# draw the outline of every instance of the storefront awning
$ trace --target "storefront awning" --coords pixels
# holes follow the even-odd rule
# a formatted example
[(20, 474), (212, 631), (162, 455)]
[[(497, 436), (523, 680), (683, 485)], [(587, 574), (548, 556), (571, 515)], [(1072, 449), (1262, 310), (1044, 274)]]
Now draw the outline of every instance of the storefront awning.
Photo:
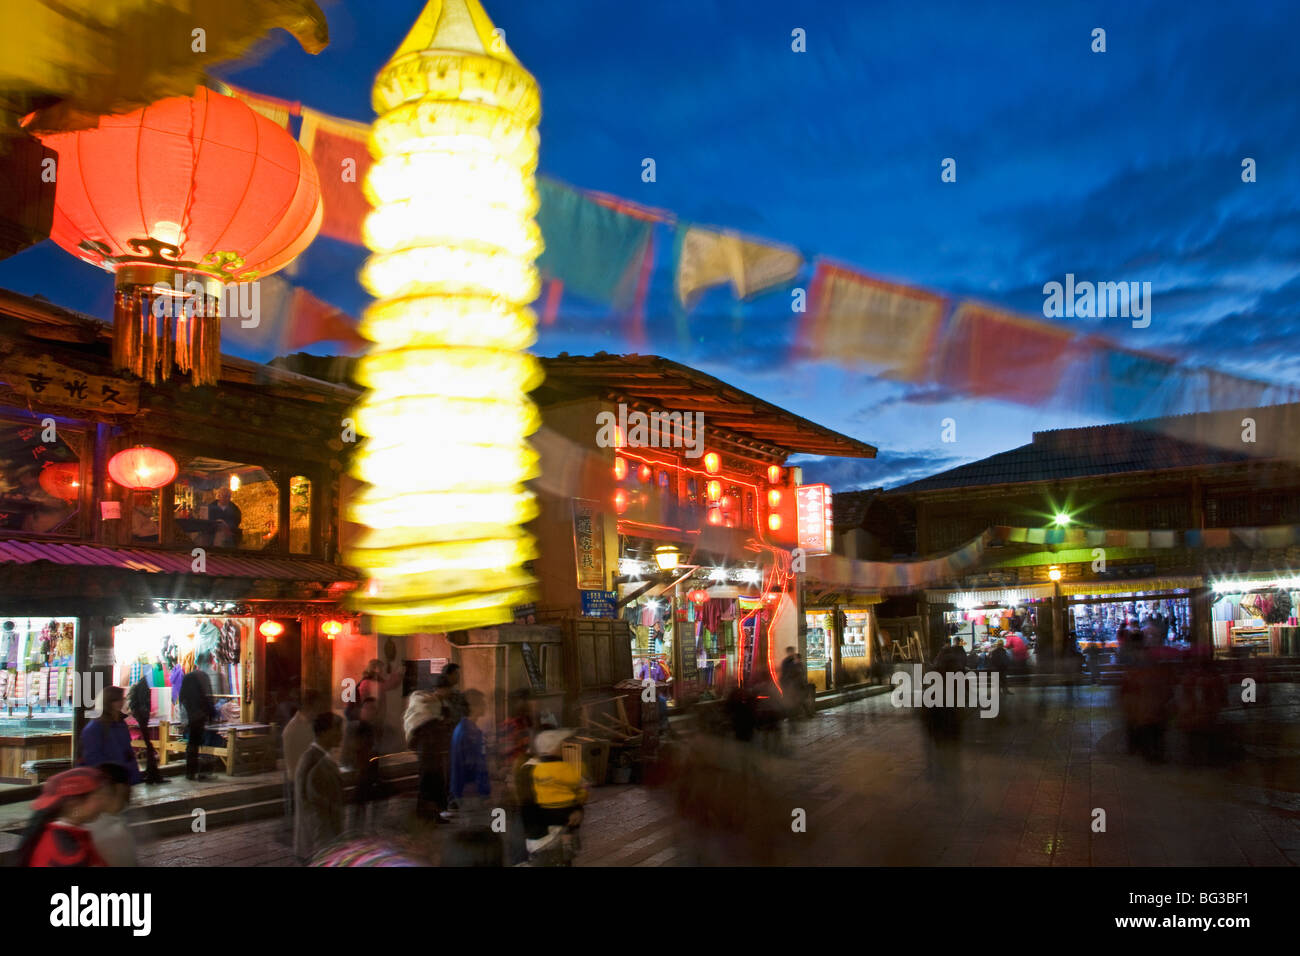
[(1164, 578), (1150, 578), (1122, 581), (1074, 583), (1061, 585), (1062, 594), (1066, 596), (1116, 594), (1142, 592), (1151, 593), (1196, 588), (1205, 585), (1201, 576), (1181, 576)]
[(1033, 600), (1052, 597), (1054, 593), (1053, 585), (1029, 585), (1008, 588), (973, 590), (929, 590), (925, 591), (927, 602), (937, 604), (946, 603), (958, 605), (967, 604), (974, 606), (996, 603), (1002, 606), (1010, 606)]
[[(0, 564), (32, 564), (43, 562), (67, 566), (101, 567), (150, 573), (191, 574), (193, 558), (189, 552), (119, 548), (91, 545), (14, 539), (0, 541)], [(206, 557), (206, 575), (215, 577), (327, 582), (359, 580), (359, 573), (350, 568), (310, 559), (277, 558), (211, 553)]]

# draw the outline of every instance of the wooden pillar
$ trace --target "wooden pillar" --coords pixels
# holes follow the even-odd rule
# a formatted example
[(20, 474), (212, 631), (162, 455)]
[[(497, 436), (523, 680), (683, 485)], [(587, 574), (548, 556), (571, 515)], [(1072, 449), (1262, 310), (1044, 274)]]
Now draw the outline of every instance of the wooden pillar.
[(842, 608), (834, 607), (830, 616), (832, 633), (826, 637), (831, 643), (832, 664), (834, 687), (841, 687), (844, 683), (843, 677), (842, 654), (841, 650), (845, 625), (845, 616)]
[(1198, 587), (1189, 591), (1189, 612), (1193, 646), (1198, 649), (1211, 650), (1213, 646), (1212, 627), (1212, 616), (1213, 594), (1212, 589), (1205, 587)]

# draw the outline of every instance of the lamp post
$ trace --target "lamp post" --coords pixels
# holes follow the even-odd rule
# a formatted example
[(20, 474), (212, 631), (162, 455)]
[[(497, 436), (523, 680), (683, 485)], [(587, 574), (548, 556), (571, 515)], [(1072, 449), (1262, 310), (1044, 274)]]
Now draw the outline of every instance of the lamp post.
[(535, 339), (536, 315), (527, 307), (541, 288), (534, 262), (542, 248), (535, 183), (541, 98), (536, 82), (515, 58), (477, 0), (431, 0), (374, 84), (371, 150), (376, 159), (364, 186), (373, 210), (364, 224), (364, 242), (373, 252), (362, 272), (362, 282), (377, 301), (366, 311), (360, 331), (374, 343), (358, 364), (357, 380), (369, 390), (355, 412), (356, 430), (366, 437), (353, 471), (367, 486), (351, 507), (351, 518), (371, 529), (346, 558), (371, 579), (356, 599), (380, 632), (401, 634), (457, 630), (510, 622), (513, 607), (533, 599), (536, 581), (523, 565), (537, 556), (536, 543), (523, 526), (537, 514), (536, 497), (523, 484), (538, 473), (538, 457), (526, 440), (541, 422), (528, 393), (543, 379), (539, 362), (525, 350)]
[[(1052, 634), (1052, 645), (1048, 653), (1048, 661), (1052, 663), (1064, 645), (1064, 623), (1065, 617), (1060, 583), (1062, 576), (1062, 570), (1057, 566), (1052, 566), (1048, 571), (1049, 578), (1053, 583)], [(1040, 660), (1044, 649), (1040, 641), (1039, 652)]]

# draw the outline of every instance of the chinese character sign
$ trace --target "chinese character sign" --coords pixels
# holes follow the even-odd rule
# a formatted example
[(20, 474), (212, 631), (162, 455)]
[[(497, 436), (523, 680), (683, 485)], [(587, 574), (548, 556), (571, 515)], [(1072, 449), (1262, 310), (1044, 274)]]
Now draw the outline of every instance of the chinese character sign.
[(16, 352), (0, 358), (0, 393), (21, 398), (24, 405), (73, 407), (77, 409), (126, 414), (137, 413), (139, 405), (139, 385), (126, 380), (89, 374), (60, 364), (47, 355)]
[(605, 586), (605, 571), (603, 521), (598, 502), (587, 499), (573, 499), (574, 542), (578, 589), (602, 590)]
[(828, 484), (815, 484), (799, 486), (796, 490), (798, 534), (798, 545), (810, 555), (830, 553), (832, 549), (833, 531), (832, 495)]

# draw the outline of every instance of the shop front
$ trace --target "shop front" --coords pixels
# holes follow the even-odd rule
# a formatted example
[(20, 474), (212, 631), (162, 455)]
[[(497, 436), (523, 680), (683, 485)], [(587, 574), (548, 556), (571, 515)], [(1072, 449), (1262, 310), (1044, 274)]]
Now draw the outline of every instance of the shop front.
[(26, 783), (22, 766), (30, 761), (69, 756), (76, 698), (83, 692), (74, 678), (79, 621), (76, 617), (16, 616), (5, 618), (0, 626), (0, 785)]
[(1212, 642), (1216, 656), (1300, 657), (1300, 578), (1277, 575), (1254, 577), (1230, 577), (1214, 582), (1211, 614)]

